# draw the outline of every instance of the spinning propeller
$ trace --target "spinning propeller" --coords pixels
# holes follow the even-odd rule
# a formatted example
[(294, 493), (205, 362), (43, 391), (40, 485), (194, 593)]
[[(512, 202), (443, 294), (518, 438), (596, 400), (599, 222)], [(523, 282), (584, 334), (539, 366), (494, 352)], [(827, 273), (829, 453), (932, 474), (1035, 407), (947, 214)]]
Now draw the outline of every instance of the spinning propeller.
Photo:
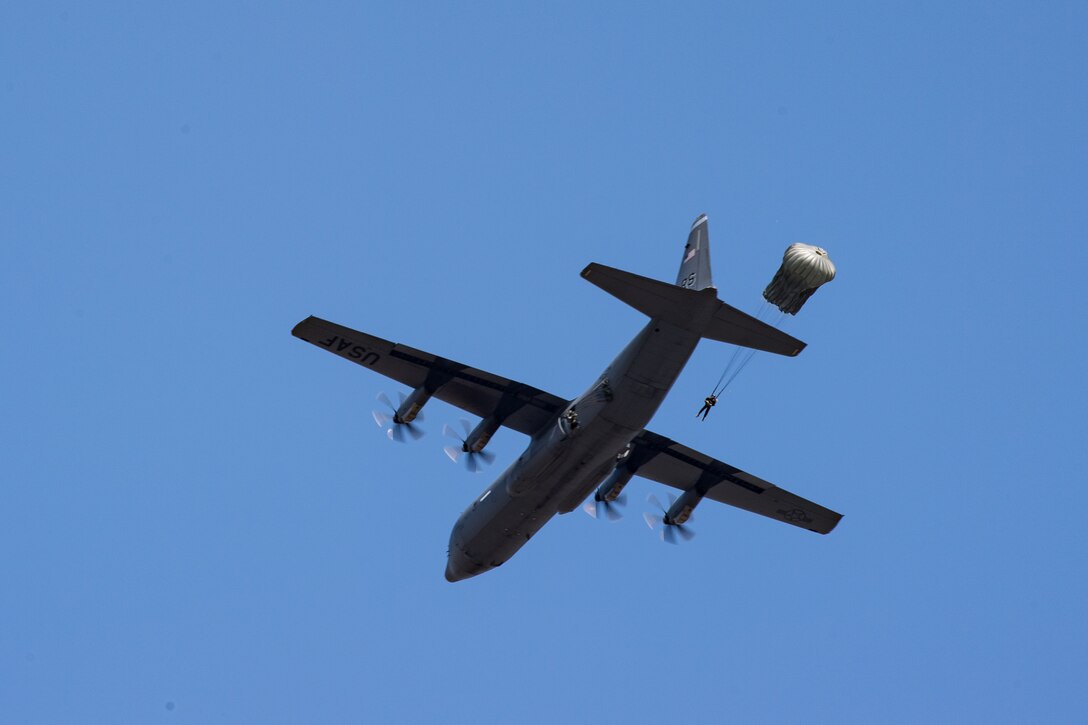
[[(398, 414), (398, 410), (386, 394), (383, 392), (378, 394), (377, 400), (389, 409), (391, 414), (378, 409), (371, 412), (378, 427), (383, 428), (392, 423), (391, 427), (387, 428), (387, 436), (392, 440), (399, 442), (405, 442), (405, 430), (416, 441), (424, 435), (424, 431), (413, 422), (401, 420)], [(423, 418), (422, 413), (418, 413), (413, 420), (422, 422)], [(399, 396), (402, 407), (406, 397), (403, 393)]]
[(583, 505), (583, 510), (592, 517), (596, 519), (600, 519), (603, 513), (604, 517), (613, 522), (617, 521), (622, 518), (622, 511), (621, 507), (625, 506), (627, 499), (626, 494), (621, 494), (611, 501), (599, 498), (597, 493)]
[(495, 453), (485, 450), (473, 451), (467, 443), (472, 431), (469, 421), (461, 419), (460, 424), (464, 431), (463, 435), (447, 424), (443, 428), (443, 434), (461, 442), (460, 446), (449, 445), (444, 447), (444, 451), (451, 460), (455, 462), (463, 455), (465, 456), (465, 465), (468, 471), (474, 473), (481, 470), (480, 460), (487, 465), (492, 464), (496, 457)]
[[(672, 522), (665, 507), (660, 502), (655, 495), (651, 493), (647, 497), (647, 502), (661, 510), (661, 516), (654, 513), (644, 513), (644, 519), (651, 530), (661, 527), (661, 540), (666, 543), (675, 544), (679, 543), (677, 539), (677, 533), (685, 541), (689, 541), (694, 538), (695, 532), (685, 525)], [(676, 502), (677, 496), (668, 493), (670, 508)], [(689, 516), (686, 523), (691, 521), (693, 517)]]

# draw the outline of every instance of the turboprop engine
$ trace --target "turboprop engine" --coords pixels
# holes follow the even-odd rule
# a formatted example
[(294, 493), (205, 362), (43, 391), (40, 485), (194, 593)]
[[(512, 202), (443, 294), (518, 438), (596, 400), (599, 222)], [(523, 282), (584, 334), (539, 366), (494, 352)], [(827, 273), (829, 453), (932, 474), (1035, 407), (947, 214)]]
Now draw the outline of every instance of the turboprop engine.
[(392, 416), (381, 410), (373, 410), (373, 417), (377, 425), (383, 429), (392, 422), (386, 433), (392, 441), (404, 442), (404, 430), (414, 439), (418, 440), (424, 433), (413, 421), (423, 421), (422, 408), (433, 395), (433, 391), (428, 389), (423, 385), (414, 390), (408, 396), (400, 395), (400, 405), (395, 407), (385, 393), (380, 393), (376, 399), (391, 410)]
[(651, 530), (660, 528), (662, 541), (669, 543), (677, 543), (676, 534), (680, 535), (685, 541), (690, 541), (696, 534), (685, 525), (692, 520), (693, 510), (703, 498), (704, 494), (695, 489), (689, 489), (677, 497), (673, 494), (669, 494), (670, 507), (666, 510), (654, 494), (648, 494), (647, 501), (662, 511), (661, 515), (650, 513), (644, 513), (644, 519)]
[(586, 513), (595, 518), (599, 518), (602, 512), (610, 521), (616, 521), (622, 517), (618, 507), (626, 504), (626, 497), (622, 493), (624, 488), (635, 474), (634, 470), (625, 464), (625, 460), (630, 451), (626, 451), (618, 457), (619, 462), (602, 484), (598, 488), (591, 499), (587, 501), (583, 508)]
[(460, 424), (465, 434), (460, 434), (456, 429), (448, 425), (443, 426), (443, 434), (461, 442), (460, 446), (445, 446), (444, 450), (449, 458), (455, 462), (464, 454), (467, 469), (471, 472), (476, 472), (480, 470), (479, 459), (489, 466), (495, 459), (495, 454), (484, 449), (500, 425), (499, 420), (494, 417), (486, 417), (473, 429), (467, 420), (461, 419)]

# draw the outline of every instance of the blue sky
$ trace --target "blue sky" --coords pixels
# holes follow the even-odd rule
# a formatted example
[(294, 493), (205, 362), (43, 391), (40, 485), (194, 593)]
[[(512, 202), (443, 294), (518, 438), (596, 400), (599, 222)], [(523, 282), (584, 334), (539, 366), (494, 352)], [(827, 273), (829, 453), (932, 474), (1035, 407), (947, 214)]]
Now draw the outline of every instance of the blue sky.
[[(1083, 282), (1088, 110), (1083, 3), (803, 3), (287, 4), (9, 3), (0, 10), (0, 283), (7, 343), (0, 347), (0, 451), (0, 721), (15, 723), (663, 722), (1074, 722), (1084, 717), (1078, 693), (1088, 672)], [(796, 360), (757, 355), (704, 424), (692, 417), (732, 352), (704, 342), (651, 427), (846, 514), (827, 538), (711, 503), (699, 508), (693, 543), (667, 548), (640, 521), (650, 482), (633, 482), (629, 516), (612, 526), (576, 513), (555, 519), (503, 569), (452, 586), (442, 578), (448, 533), (458, 514), (527, 441), (512, 431), (496, 436), (497, 467), (473, 477), (444, 458), (440, 427), (462, 415), (437, 401), (427, 408), (428, 437), (408, 447), (389, 443), (369, 419), (375, 395), (398, 387), (290, 337), (291, 326), (311, 313), (572, 397), (583, 390), (641, 325), (640, 315), (578, 278), (590, 260), (672, 281), (690, 221), (709, 213), (715, 280), (723, 299), (752, 312), (785, 247), (796, 240), (827, 247), (840, 273), (786, 328), (810, 345)]]

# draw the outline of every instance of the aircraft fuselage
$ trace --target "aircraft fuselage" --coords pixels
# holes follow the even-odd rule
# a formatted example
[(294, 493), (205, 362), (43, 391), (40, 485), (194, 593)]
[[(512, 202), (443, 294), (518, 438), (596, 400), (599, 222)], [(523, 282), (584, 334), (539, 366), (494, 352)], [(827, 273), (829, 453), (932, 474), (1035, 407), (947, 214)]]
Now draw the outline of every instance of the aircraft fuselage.
[(446, 578), (452, 582), (478, 575), (507, 561), (556, 514), (569, 512), (585, 499), (616, 465), (617, 458), (653, 417), (698, 344), (701, 335), (653, 318), (584, 394), (573, 400), (561, 414), (533, 436), (528, 448), (460, 516), (451, 533)]
[(690, 530), (683, 528), (692, 510), (704, 497), (821, 534), (829, 533), (843, 516), (775, 485), (646, 429), (702, 338), (791, 357), (803, 351), (805, 343), (719, 300), (711, 278), (707, 215), (700, 215), (690, 227), (675, 285), (598, 263), (587, 264), (580, 276), (650, 320), (581, 397), (570, 400), (520, 382), (312, 316), (295, 325), (291, 334), (411, 388), (398, 406), (382, 393), (373, 419), (394, 441), (423, 435), (414, 422), (432, 397), (480, 417), (475, 429), (466, 420), (461, 446), (446, 446), (446, 452), (455, 462), (464, 453), (470, 470), (478, 470), (477, 455), (487, 461), (493, 458), (484, 447), (500, 427), (530, 436), (528, 447), (459, 517), (450, 534), (446, 578), (451, 582), (473, 577), (505, 563), (556, 514), (570, 512), (592, 494), (586, 511), (613, 517), (623, 489), (635, 475), (682, 491), (661, 517), (646, 517), (652, 528), (659, 523), (664, 540), (675, 534), (690, 539)]

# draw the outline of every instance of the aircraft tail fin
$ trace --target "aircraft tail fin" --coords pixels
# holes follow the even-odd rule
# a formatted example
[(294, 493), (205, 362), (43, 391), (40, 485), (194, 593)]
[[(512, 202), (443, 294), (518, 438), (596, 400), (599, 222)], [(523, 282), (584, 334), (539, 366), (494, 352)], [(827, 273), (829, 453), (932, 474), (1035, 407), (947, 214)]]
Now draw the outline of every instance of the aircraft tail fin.
[(702, 213), (693, 224), (684, 249), (684, 254), (678, 275), (676, 285), (687, 289), (698, 290), (714, 287), (712, 279), (709, 251), (709, 233), (707, 215)]
[(662, 320), (710, 339), (789, 356), (795, 356), (805, 347), (804, 343), (718, 300), (715, 289), (709, 287), (699, 291), (674, 285), (603, 265), (592, 263), (582, 271), (582, 277), (649, 317)]

